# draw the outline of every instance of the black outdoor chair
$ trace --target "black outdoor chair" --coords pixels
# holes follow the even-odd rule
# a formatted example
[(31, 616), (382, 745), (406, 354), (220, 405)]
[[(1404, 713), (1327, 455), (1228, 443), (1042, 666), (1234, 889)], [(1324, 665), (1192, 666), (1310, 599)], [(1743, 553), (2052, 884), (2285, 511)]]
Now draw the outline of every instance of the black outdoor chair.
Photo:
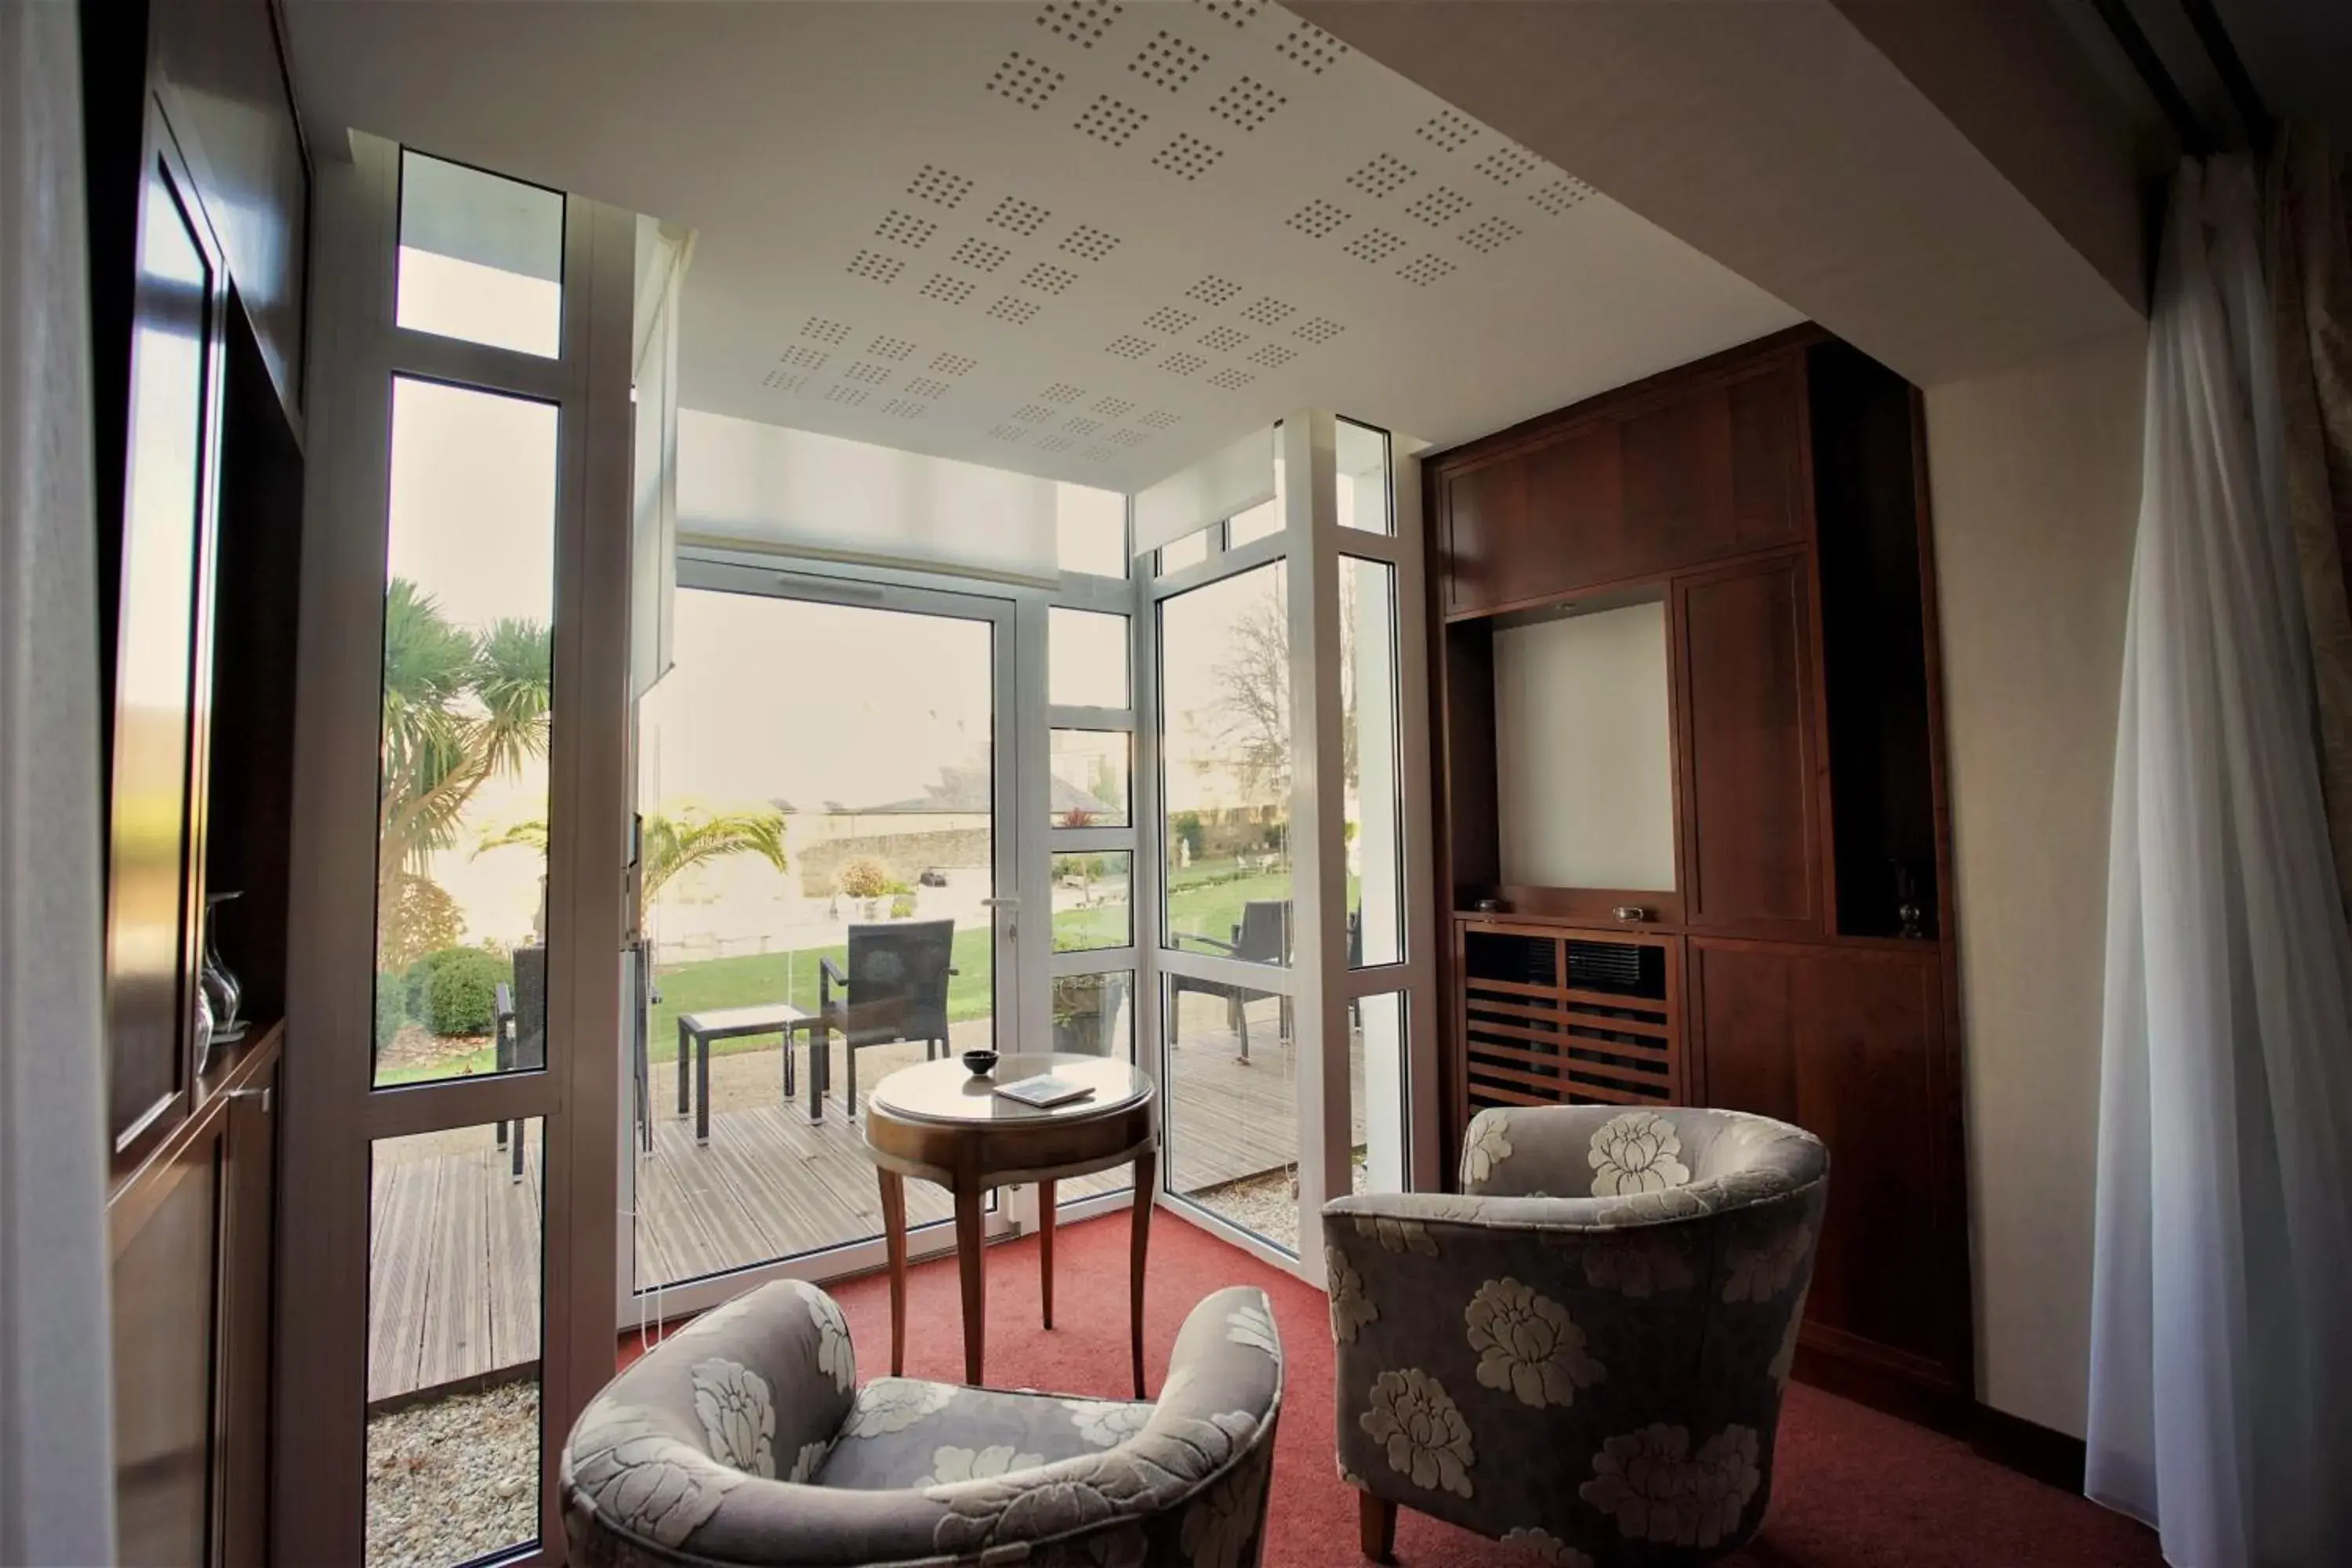
[(829, 958), (820, 960), (819, 1019), (825, 1038), (837, 1032), (844, 1039), (847, 1073), (845, 1109), (854, 1117), (857, 1107), (856, 1051), (865, 1047), (919, 1040), (926, 1045), (926, 1061), (948, 1053), (948, 981), (960, 972), (952, 965), (953, 920), (852, 924), (847, 931), (846, 973)]
[[(499, 982), (495, 985), (493, 1032), (494, 1061), (497, 1071), (503, 1073), (514, 1070), (516, 1059), (515, 1041), (518, 1031), (518, 1018), (513, 990), (506, 982)], [(521, 1121), (499, 1121), (496, 1124), (497, 1146), (510, 1149), (511, 1174), (516, 1181), (522, 1178), (524, 1155)]]
[[(1189, 942), (1201, 950), (1244, 962), (1277, 965), (1287, 963), (1291, 949), (1291, 901), (1286, 900), (1251, 900), (1244, 904), (1242, 921), (1233, 926), (1230, 942), (1203, 935), (1182, 934), (1176, 940), (1180, 951)], [(1228, 1027), (1239, 1037), (1241, 1063), (1250, 1062), (1250, 1043), (1244, 1001), (1245, 988), (1223, 982), (1181, 975), (1171, 975), (1171, 1043), (1180, 1043), (1176, 1020), (1181, 1018), (1181, 996), (1187, 992), (1223, 998), (1228, 1005)], [(1291, 1035), (1291, 1003), (1286, 996), (1280, 1000), (1278, 1032), (1284, 1039)]]

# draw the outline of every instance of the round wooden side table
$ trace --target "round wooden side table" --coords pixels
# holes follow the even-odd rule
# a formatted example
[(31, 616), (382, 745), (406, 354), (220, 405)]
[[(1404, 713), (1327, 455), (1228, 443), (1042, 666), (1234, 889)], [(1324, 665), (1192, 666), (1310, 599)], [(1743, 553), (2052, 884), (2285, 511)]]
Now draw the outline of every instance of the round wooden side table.
[[(982, 1384), (984, 1343), (984, 1213), (989, 1189), (1035, 1182), (1039, 1191), (1044, 1327), (1053, 1327), (1053, 1245), (1056, 1182), (1131, 1163), (1134, 1184), (1130, 1251), (1130, 1321), (1133, 1377), (1137, 1398), (1144, 1397), (1143, 1295), (1150, 1222), (1157, 1175), (1158, 1131), (1155, 1085), (1132, 1065), (1114, 1058), (1068, 1054), (1016, 1054), (1003, 1057), (989, 1079), (974, 1079), (958, 1060), (947, 1059), (903, 1068), (885, 1077), (870, 1094), (865, 1116), (865, 1144), (877, 1169), (890, 1278), (893, 1375), (903, 1375), (908, 1253), (904, 1182), (909, 1175), (939, 1184), (952, 1194), (959, 1259), (967, 1383)], [(995, 1087), (1048, 1072), (1091, 1089), (1088, 1099), (1036, 1110), (994, 1094)]]

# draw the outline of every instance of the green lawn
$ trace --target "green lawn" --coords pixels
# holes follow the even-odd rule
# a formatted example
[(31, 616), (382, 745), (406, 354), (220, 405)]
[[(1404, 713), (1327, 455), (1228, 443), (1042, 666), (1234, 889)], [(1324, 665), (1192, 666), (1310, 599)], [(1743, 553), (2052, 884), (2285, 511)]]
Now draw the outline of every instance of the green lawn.
[[(662, 1001), (652, 1008), (648, 1041), (653, 1060), (675, 1059), (680, 1014), (788, 1001), (813, 1012), (817, 1007), (820, 957), (845, 968), (845, 944), (824, 948), (707, 960), (669, 969), (657, 977)], [(1177, 931), (1229, 941), (1248, 900), (1288, 897), (1288, 872), (1243, 874), (1233, 859), (1198, 863), (1175, 873), (1170, 900)], [(958, 931), (952, 951), (957, 974), (950, 979), (949, 1003), (950, 1023), (985, 1016), (992, 1006), (992, 949), (988, 930), (977, 927)], [(1118, 905), (1057, 911), (1053, 920), (1056, 951), (1127, 944), (1129, 910)], [(488, 1047), (434, 1067), (404, 1069), (383, 1078), (383, 1085), (486, 1073), (494, 1068)], [(714, 1055), (773, 1048), (772, 1037), (714, 1041)]]

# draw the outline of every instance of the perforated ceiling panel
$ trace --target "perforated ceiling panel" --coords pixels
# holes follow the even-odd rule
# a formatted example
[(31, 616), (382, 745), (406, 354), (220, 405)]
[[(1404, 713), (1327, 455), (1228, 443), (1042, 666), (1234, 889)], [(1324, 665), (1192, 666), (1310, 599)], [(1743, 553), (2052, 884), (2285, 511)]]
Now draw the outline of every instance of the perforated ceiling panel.
[(296, 81), (320, 137), (344, 123), (695, 227), (699, 236), (683, 300), (682, 398), (691, 407), (1118, 488), (1139, 488), (1298, 406), (1319, 405), (1438, 442), (1464, 438), (1790, 323), (1796, 314), (1524, 148), (1267, 0), (907, 0), (895, 4), (568, 6), (560, 49), (550, 49), (543, 7), (289, 0)]

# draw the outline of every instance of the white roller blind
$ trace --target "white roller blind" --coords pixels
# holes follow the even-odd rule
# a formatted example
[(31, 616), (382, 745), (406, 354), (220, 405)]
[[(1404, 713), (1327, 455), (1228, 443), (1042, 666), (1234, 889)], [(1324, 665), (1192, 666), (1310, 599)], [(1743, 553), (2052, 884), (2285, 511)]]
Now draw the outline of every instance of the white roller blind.
[(636, 298), (635, 311), (631, 690), (639, 697), (670, 668), (676, 586), (678, 300), (682, 279), (693, 250), (693, 234), (641, 216), (637, 220)]
[(1231, 518), (1276, 497), (1275, 431), (1269, 428), (1254, 432), (1137, 495), (1135, 503), (1133, 549), (1139, 555), (1171, 542), (1208, 525)]
[(1051, 584), (1056, 578), (1057, 487), (1052, 480), (831, 437), (686, 409), (678, 416), (678, 529), (682, 540), (820, 558), (911, 566), (971, 575)]

